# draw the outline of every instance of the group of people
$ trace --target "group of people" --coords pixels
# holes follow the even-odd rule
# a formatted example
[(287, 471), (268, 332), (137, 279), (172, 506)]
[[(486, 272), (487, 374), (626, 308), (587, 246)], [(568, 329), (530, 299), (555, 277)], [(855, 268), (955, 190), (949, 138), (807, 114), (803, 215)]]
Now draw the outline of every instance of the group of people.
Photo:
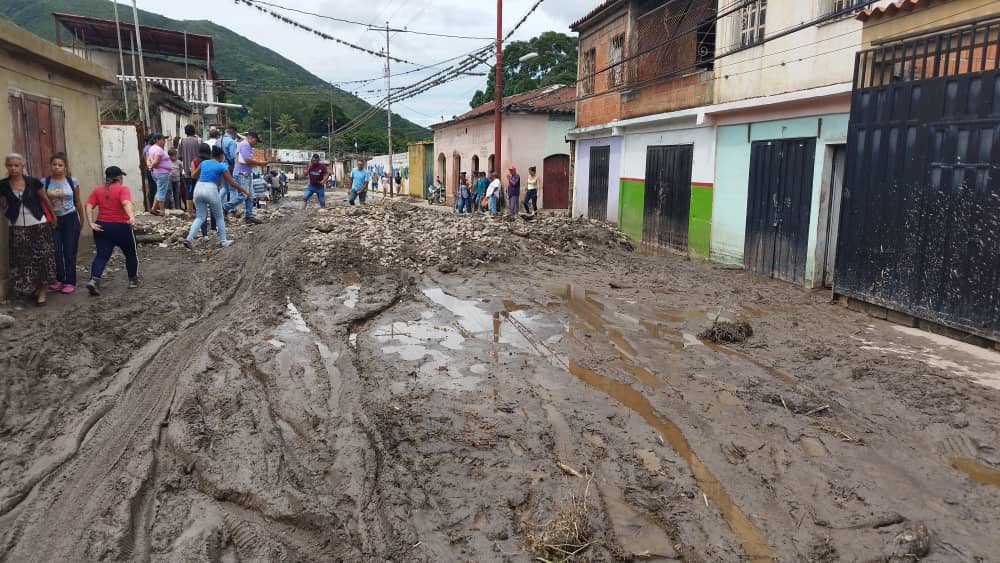
[[(217, 130), (211, 130), (207, 141), (203, 141), (198, 135), (194, 126), (190, 124), (184, 127), (185, 137), (176, 141), (171, 149), (166, 149), (167, 138), (161, 134), (154, 134), (148, 140), (143, 152), (148, 186), (155, 187), (149, 212), (155, 215), (163, 215), (168, 207), (186, 210), (189, 214), (196, 213), (195, 190), (200, 178), (196, 172), (198, 163), (212, 158), (211, 153), (216, 147), (222, 152), (222, 159), (234, 180), (240, 185), (241, 189), (233, 189), (227, 184), (222, 186), (221, 199), (224, 213), (237, 213), (242, 204), (244, 221), (251, 224), (260, 224), (259, 220), (254, 215), (253, 166), (266, 166), (267, 162), (255, 160), (253, 147), (260, 141), (256, 131), (248, 131), (241, 140), (236, 128), (231, 126), (226, 129), (224, 134)], [(213, 229), (217, 224), (217, 219), (213, 216)]]
[[(501, 205), (506, 204), (510, 216), (518, 216), (521, 202), (521, 178), (515, 166), (510, 166), (505, 189), (498, 173), (492, 173), (492, 182), (485, 172), (476, 172), (474, 181), (470, 181), (467, 172), (461, 171), (456, 192), (456, 209), (459, 214), (486, 212), (493, 217), (499, 216)], [(530, 167), (523, 204), (526, 213), (533, 214), (538, 212), (537, 197), (538, 183), (536, 167)], [(439, 176), (436, 183), (441, 187), (441, 180)]]
[(5, 156), (6, 177), (0, 180), (0, 207), (8, 219), (10, 236), (9, 253), (10, 276), (15, 293), (33, 299), (38, 306), (45, 306), (49, 291), (68, 295), (77, 292), (77, 257), (82, 226), (88, 223), (93, 232), (96, 250), (86, 287), (92, 295), (100, 295), (102, 275), (115, 248), (120, 248), (125, 256), (130, 288), (139, 288), (137, 247), (134, 234), (135, 214), (130, 191), (124, 184), (125, 173), (117, 165), (105, 169), (105, 182), (91, 192), (84, 205), (81, 201), (80, 183), (69, 174), (69, 162), (65, 154), (57, 153), (50, 157), (48, 175), (41, 179), (26, 175), (25, 157), (15, 152)]
[[(333, 174), (327, 165), (321, 161), (319, 153), (312, 155), (310, 163), (306, 170), (307, 183), (301, 207), (306, 209), (310, 200), (315, 196), (320, 207), (326, 207), (326, 196), (327, 182)], [(378, 176), (374, 173), (370, 178), (363, 163), (360, 159), (357, 164), (357, 168), (351, 171), (350, 182), (349, 204), (353, 206), (359, 202), (363, 204), (367, 201), (367, 193), (370, 186), (375, 185), (378, 181)]]

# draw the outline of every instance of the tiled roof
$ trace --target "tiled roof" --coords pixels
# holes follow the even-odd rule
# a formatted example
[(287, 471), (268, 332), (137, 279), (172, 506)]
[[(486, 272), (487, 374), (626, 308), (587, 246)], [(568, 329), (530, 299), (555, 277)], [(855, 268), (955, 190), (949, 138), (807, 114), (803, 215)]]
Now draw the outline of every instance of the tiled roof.
[(871, 18), (890, 17), (898, 14), (901, 12), (908, 12), (914, 9), (932, 4), (936, 1), (939, 2), (945, 2), (949, 0), (881, 0), (858, 14), (857, 19), (865, 21)]
[[(502, 104), (505, 112), (516, 112), (562, 114), (571, 114), (575, 112), (576, 87), (562, 85), (552, 85), (504, 98)], [(492, 114), (494, 110), (494, 102), (490, 101), (475, 108), (464, 114), (454, 117), (448, 121), (433, 125), (432, 129), (479, 117)]]
[(595, 17), (605, 10), (623, 1), (624, 0), (606, 0), (600, 4), (586, 15), (571, 24), (570, 29), (574, 31), (578, 31), (578, 27)]

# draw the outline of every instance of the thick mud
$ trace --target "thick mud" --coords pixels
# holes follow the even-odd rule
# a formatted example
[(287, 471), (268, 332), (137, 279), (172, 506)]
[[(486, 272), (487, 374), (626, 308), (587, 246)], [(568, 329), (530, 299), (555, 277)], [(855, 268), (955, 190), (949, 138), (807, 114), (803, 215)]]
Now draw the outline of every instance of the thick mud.
[[(682, 257), (634, 255), (602, 227), (554, 220), (497, 224), (407, 206), (363, 211), (273, 211), (264, 225), (243, 231), (230, 249), (143, 247), (144, 288), (129, 293), (119, 272), (101, 299), (54, 297), (46, 310), (2, 308), (17, 320), (0, 334), (0, 561), (527, 561), (531, 560), (788, 561), (999, 561), (1000, 555), (999, 391), (984, 385), (1000, 362), (992, 352), (947, 354), (948, 345), (832, 305), (828, 296)], [(422, 230), (427, 225), (461, 235), (454, 245)], [(738, 345), (715, 329), (741, 325)], [(369, 228), (378, 239), (351, 246)]]

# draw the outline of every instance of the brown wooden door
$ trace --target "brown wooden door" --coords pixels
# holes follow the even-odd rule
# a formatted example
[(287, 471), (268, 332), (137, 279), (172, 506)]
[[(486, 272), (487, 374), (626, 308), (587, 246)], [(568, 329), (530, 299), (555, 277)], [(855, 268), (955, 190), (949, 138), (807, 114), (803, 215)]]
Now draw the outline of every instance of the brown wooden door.
[(569, 205), (569, 155), (554, 155), (544, 159), (542, 183), (542, 199), (543, 207), (547, 209), (568, 209)]
[(65, 119), (63, 107), (52, 104), (50, 100), (25, 94), (10, 95), (9, 100), (13, 131), (14, 150), (26, 158), (26, 174), (39, 178), (48, 174), (50, 159), (55, 152), (64, 152), (66, 147), (64, 125)]

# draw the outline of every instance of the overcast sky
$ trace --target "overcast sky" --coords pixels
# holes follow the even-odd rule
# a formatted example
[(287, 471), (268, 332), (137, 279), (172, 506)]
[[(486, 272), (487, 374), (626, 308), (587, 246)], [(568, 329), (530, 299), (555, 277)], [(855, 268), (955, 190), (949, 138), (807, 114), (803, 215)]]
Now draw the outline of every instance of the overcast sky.
[[(243, 4), (217, 0), (137, 0), (138, 8), (177, 19), (210, 19), (275, 51), (332, 83), (383, 76), (384, 61), (375, 57), (301, 31)], [(382, 25), (388, 20), (393, 27), (465, 36), (488, 37), (495, 35), (496, 4), (491, 0), (267, 0), (273, 4), (346, 19)], [(392, 107), (394, 112), (425, 126), (468, 110), (468, 102), (477, 89), (484, 88), (486, 77), (468, 77), (439, 87)], [(391, 52), (400, 58), (423, 64), (435, 63), (476, 49), (488, 41), (437, 38), (401, 33), (391, 38)], [(600, 0), (545, 0), (512, 39), (528, 39), (548, 30), (570, 33), (567, 26), (598, 4)], [(289, 18), (347, 41), (379, 51), (385, 44), (384, 33), (368, 31), (359, 26), (288, 12)], [(527, 11), (536, 0), (504, 0), (504, 29), (509, 30)], [(374, 93), (358, 91), (358, 95), (372, 103), (383, 97), (384, 80), (364, 85), (346, 85), (341, 88), (351, 91), (380, 89)], [(427, 73), (415, 73), (395, 80), (392, 87), (403, 86), (424, 77)], [(394, 63), (393, 74), (415, 67)], [(227, 56), (223, 51), (215, 54), (217, 59)], [(204, 11), (211, 4), (210, 14)]]

